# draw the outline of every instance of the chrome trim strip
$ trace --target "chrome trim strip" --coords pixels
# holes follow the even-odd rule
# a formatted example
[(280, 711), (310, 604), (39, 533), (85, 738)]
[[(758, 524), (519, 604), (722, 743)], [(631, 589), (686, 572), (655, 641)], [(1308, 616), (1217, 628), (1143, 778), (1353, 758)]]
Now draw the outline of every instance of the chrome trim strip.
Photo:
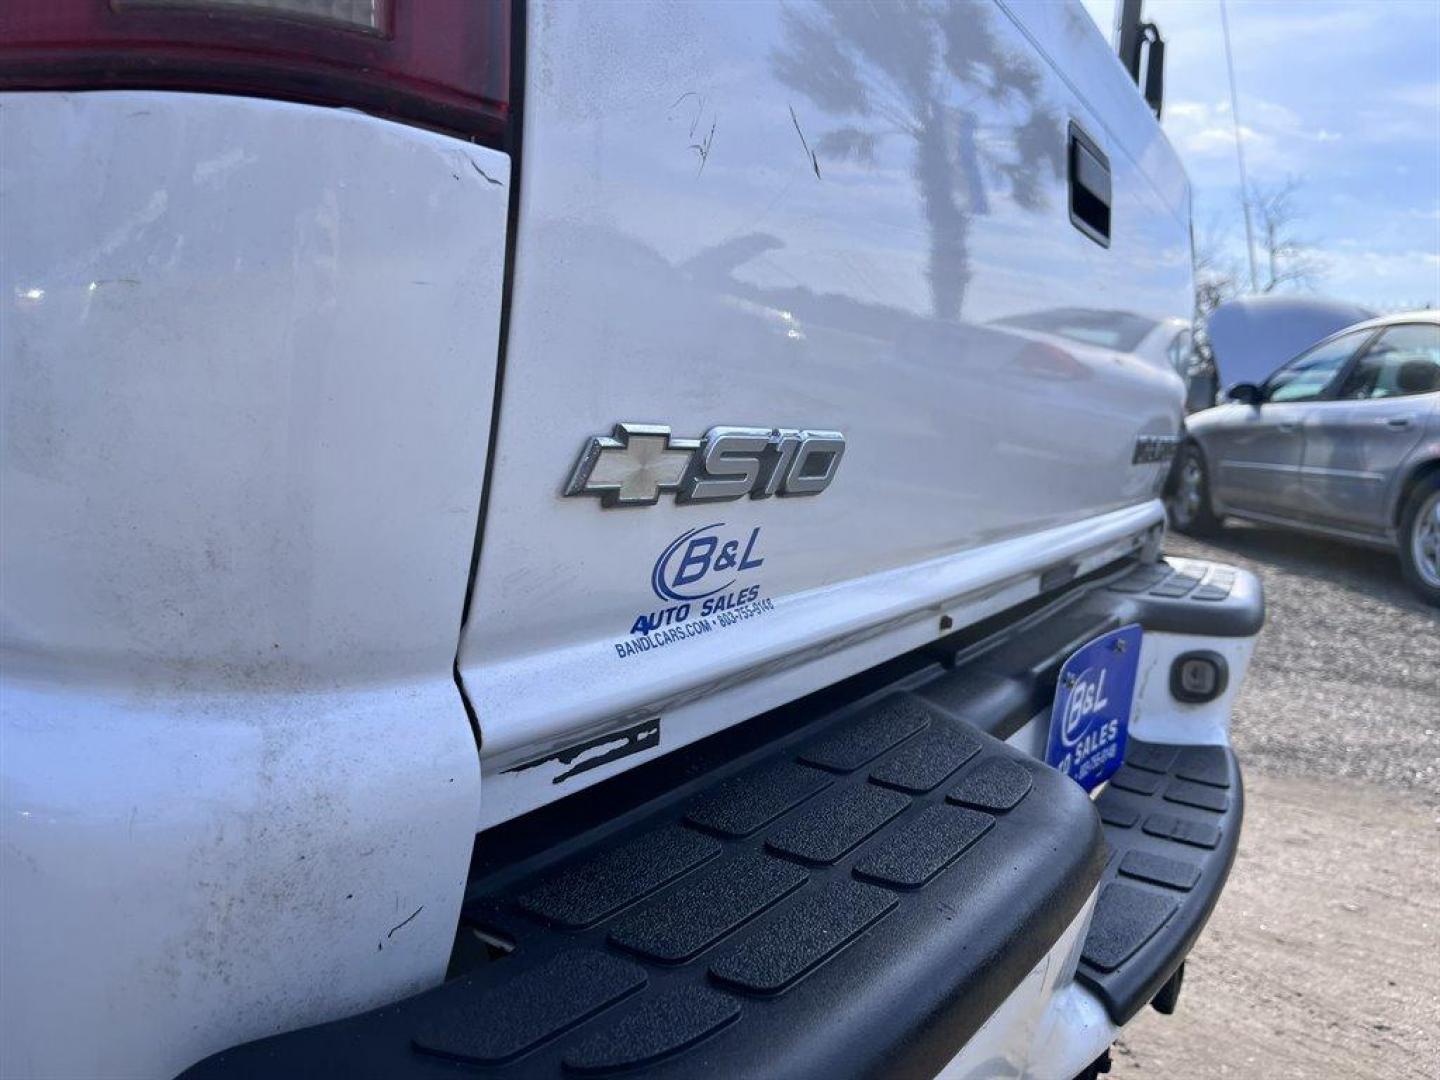
[(1287, 473), (1294, 473), (1300, 470), (1300, 466), (1278, 465), (1262, 462), (1253, 462), (1221, 459), (1220, 466), (1223, 470), (1228, 468)]
[(1396, 550), (1397, 545), (1393, 535), (1378, 534), (1302, 521), (1245, 509), (1239, 510), (1227, 507), (1226, 516), (1262, 524), (1354, 542), (1388, 551)]
[(1302, 466), (1299, 471), (1303, 474), (1310, 475), (1355, 478), (1374, 481), (1383, 481), (1387, 479), (1387, 474), (1360, 470), (1335, 469), (1316, 466)]
[(1352, 477), (1368, 480), (1383, 481), (1387, 478), (1386, 474), (1359, 470), (1335, 469), (1317, 466), (1289, 465), (1278, 465), (1270, 463), (1232, 460), (1222, 460), (1219, 466), (1223, 469), (1229, 468), (1282, 473), (1298, 473), (1304, 475)]

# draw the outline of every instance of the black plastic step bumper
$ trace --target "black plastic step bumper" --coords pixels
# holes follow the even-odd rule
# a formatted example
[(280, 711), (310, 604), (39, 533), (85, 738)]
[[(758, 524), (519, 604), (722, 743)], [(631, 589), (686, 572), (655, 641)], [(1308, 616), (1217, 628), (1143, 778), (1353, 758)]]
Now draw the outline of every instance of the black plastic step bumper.
[(1239, 766), (1231, 749), (1219, 746), (1170, 746), (1130, 740), (1124, 765), (1097, 801), (1110, 854), (1091, 926), (1084, 947), (1078, 977), (1097, 995), (1116, 1024), (1124, 1025), (1167, 984), (1198, 938), (1226, 882), (1239, 839), (1243, 815), (1243, 793)]
[(1052, 946), (1092, 894), (1106, 858), (1098, 819), (1082, 790), (1045, 766), (908, 694), (892, 694), (804, 728), (762, 754), (652, 807), (623, 828), (602, 828), (570, 856), (547, 865), (520, 864), (479, 883), (465, 923), (514, 944), (514, 953), (418, 997), (347, 1020), (253, 1043), (215, 1056), (184, 1074), (192, 1080), (287, 1075), (396, 1078), (454, 1076), (458, 1067), (492, 1076), (567, 1076), (640, 1069), (648, 1076), (772, 1076), (932, 1073), (944, 1065)]
[[(1149, 630), (1219, 636), (1253, 635), (1264, 621), (1263, 603), (1253, 579), (1187, 563), (1120, 567), (795, 702), (485, 833), (479, 838), (456, 951), (458, 977), (421, 995), (359, 1016), (244, 1045), (209, 1058), (184, 1074), (196, 1080), (286, 1075), (417, 1078), (461, 1075), (570, 1077), (617, 1072), (650, 1076), (928, 1075), (944, 1066), (1055, 943), (1105, 877), (1080, 973), (1121, 1023), (1163, 987), (1200, 931), (1228, 871), (1240, 822), (1240, 779), (1230, 756), (1224, 785), (1196, 775), (1197, 754), (1135, 745), (1126, 768), (1096, 808), (1075, 784), (1001, 741), (1050, 704), (1059, 667), (1073, 649), (1117, 626), (1136, 621)], [(482, 940), (513, 945), (509, 955), (485, 961)], [(1173, 864), (1198, 864), (1199, 876), (1187, 889)], [(1204, 787), (1211, 809), (1178, 800)]]
[(1219, 638), (1251, 637), (1259, 633), (1265, 620), (1264, 598), (1257, 578), (1224, 565), (1179, 559), (1131, 566), (1127, 570), (1049, 604), (978, 641), (951, 651), (944, 646), (933, 649), (950, 663), (950, 668), (915, 685), (916, 692), (990, 734), (1006, 739), (1052, 702), (1059, 669), (1068, 656), (1088, 641), (1127, 624), (1138, 624), (1146, 631)]

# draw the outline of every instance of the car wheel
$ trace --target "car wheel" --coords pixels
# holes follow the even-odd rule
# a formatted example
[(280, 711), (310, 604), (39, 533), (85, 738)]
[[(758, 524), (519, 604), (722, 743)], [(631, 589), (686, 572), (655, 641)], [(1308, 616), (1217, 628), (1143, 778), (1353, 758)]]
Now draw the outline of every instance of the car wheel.
[(1440, 606), (1440, 476), (1433, 475), (1420, 483), (1410, 495), (1402, 515), (1399, 536), (1400, 561), (1405, 578), (1415, 592), (1430, 605)]
[(1186, 443), (1181, 449), (1175, 481), (1167, 502), (1167, 507), (1171, 524), (1179, 532), (1200, 536), (1213, 534), (1220, 529), (1222, 521), (1213, 511), (1209, 490), (1208, 475), (1202, 453), (1195, 443)]

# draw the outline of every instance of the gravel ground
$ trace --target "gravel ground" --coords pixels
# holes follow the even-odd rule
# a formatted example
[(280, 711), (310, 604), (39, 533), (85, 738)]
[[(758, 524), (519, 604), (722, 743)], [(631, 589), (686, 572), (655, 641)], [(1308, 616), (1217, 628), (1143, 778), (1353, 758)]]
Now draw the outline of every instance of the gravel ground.
[(1166, 553), (1230, 562), (1259, 573), (1266, 588), (1268, 618), (1234, 714), (1233, 741), (1245, 767), (1272, 775), (1351, 778), (1414, 793), (1431, 807), (1440, 806), (1440, 612), (1421, 603), (1407, 590), (1393, 555), (1275, 530), (1232, 525), (1209, 545), (1172, 535)]
[(1179, 1010), (1170, 1018), (1145, 1010), (1131, 1025), (1115, 1049), (1113, 1076), (1278, 1078), (1440, 1077), (1440, 719), (1440, 614), (1416, 601), (1406, 590), (1392, 556), (1267, 529), (1233, 526), (1211, 544), (1175, 537), (1166, 546), (1171, 554), (1233, 562), (1259, 573), (1266, 586), (1269, 618), (1235, 711), (1233, 736), (1246, 778), (1246, 822), (1230, 883), (1189, 962)]

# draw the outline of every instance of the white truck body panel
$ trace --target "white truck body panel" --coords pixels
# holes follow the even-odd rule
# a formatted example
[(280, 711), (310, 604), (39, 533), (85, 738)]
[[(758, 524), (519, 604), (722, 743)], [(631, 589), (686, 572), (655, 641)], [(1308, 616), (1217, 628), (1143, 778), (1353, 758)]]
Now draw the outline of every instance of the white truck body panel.
[[(1176, 158), (1100, 34), (1079, 5), (1024, 7), (1022, 19), (993, 4), (958, 4), (922, 18), (858, 6), (725, 5), (680, 7), (538, 3), (530, 6), (517, 250), (490, 502), (459, 665), (480, 726), (487, 786), (480, 824), (504, 820), (824, 683), (797, 666), (861, 636), (871, 664), (934, 638), (946, 610), (1065, 559), (1140, 535), (1161, 517), (1153, 497), (1164, 466), (1130, 464), (1136, 436), (1178, 430), (1183, 386), (1166, 361), (1010, 329), (996, 321), (1049, 308), (1128, 309), (1156, 322), (1189, 312), (1188, 188)], [(849, 442), (835, 481), (818, 497), (604, 509), (594, 497), (557, 498), (585, 440), (623, 421), (666, 425), (688, 438), (719, 424), (839, 429)], [(735, 579), (773, 606), (737, 624), (623, 656), (636, 617), (666, 607), (649, 585), (656, 558), (684, 531), (722, 522), (716, 535), (755, 543), (763, 565)], [(1106, 250), (1070, 224), (1065, 163), (1067, 126), (1077, 122), (1110, 156), (1116, 201), (1111, 246)], [(577, 772), (576, 744), (598, 759), (625, 747), (604, 737), (659, 717), (659, 738), (647, 749)], [(943, 103), (974, 119), (968, 134), (924, 119)], [(827, 82), (819, 48), (847, 58), (854, 81)], [(771, 680), (742, 699), (713, 692), (742, 678)], [(1104, 120), (1072, 88), (1097, 87)]]
[(387, 1002), (443, 977), (467, 871), (480, 788), (474, 736), (451, 672), (478, 510), (494, 377), (506, 215), (504, 186), (508, 158), (441, 136), (352, 113), (215, 95), (104, 92), (0, 96), (0, 304), (0, 544), (6, 557), (0, 624), (0, 813), (4, 831), (0, 1073), (7, 1076), (167, 1075), (232, 1042)]
[(1054, 945), (956, 1056), (937, 1075), (937, 1080), (993, 1080), (997, 1077), (1012, 1077), (1027, 1080), (1072, 1080), (1111, 1045), (1119, 1031), (1095, 997), (1074, 978), (1096, 903), (1089, 901)]

